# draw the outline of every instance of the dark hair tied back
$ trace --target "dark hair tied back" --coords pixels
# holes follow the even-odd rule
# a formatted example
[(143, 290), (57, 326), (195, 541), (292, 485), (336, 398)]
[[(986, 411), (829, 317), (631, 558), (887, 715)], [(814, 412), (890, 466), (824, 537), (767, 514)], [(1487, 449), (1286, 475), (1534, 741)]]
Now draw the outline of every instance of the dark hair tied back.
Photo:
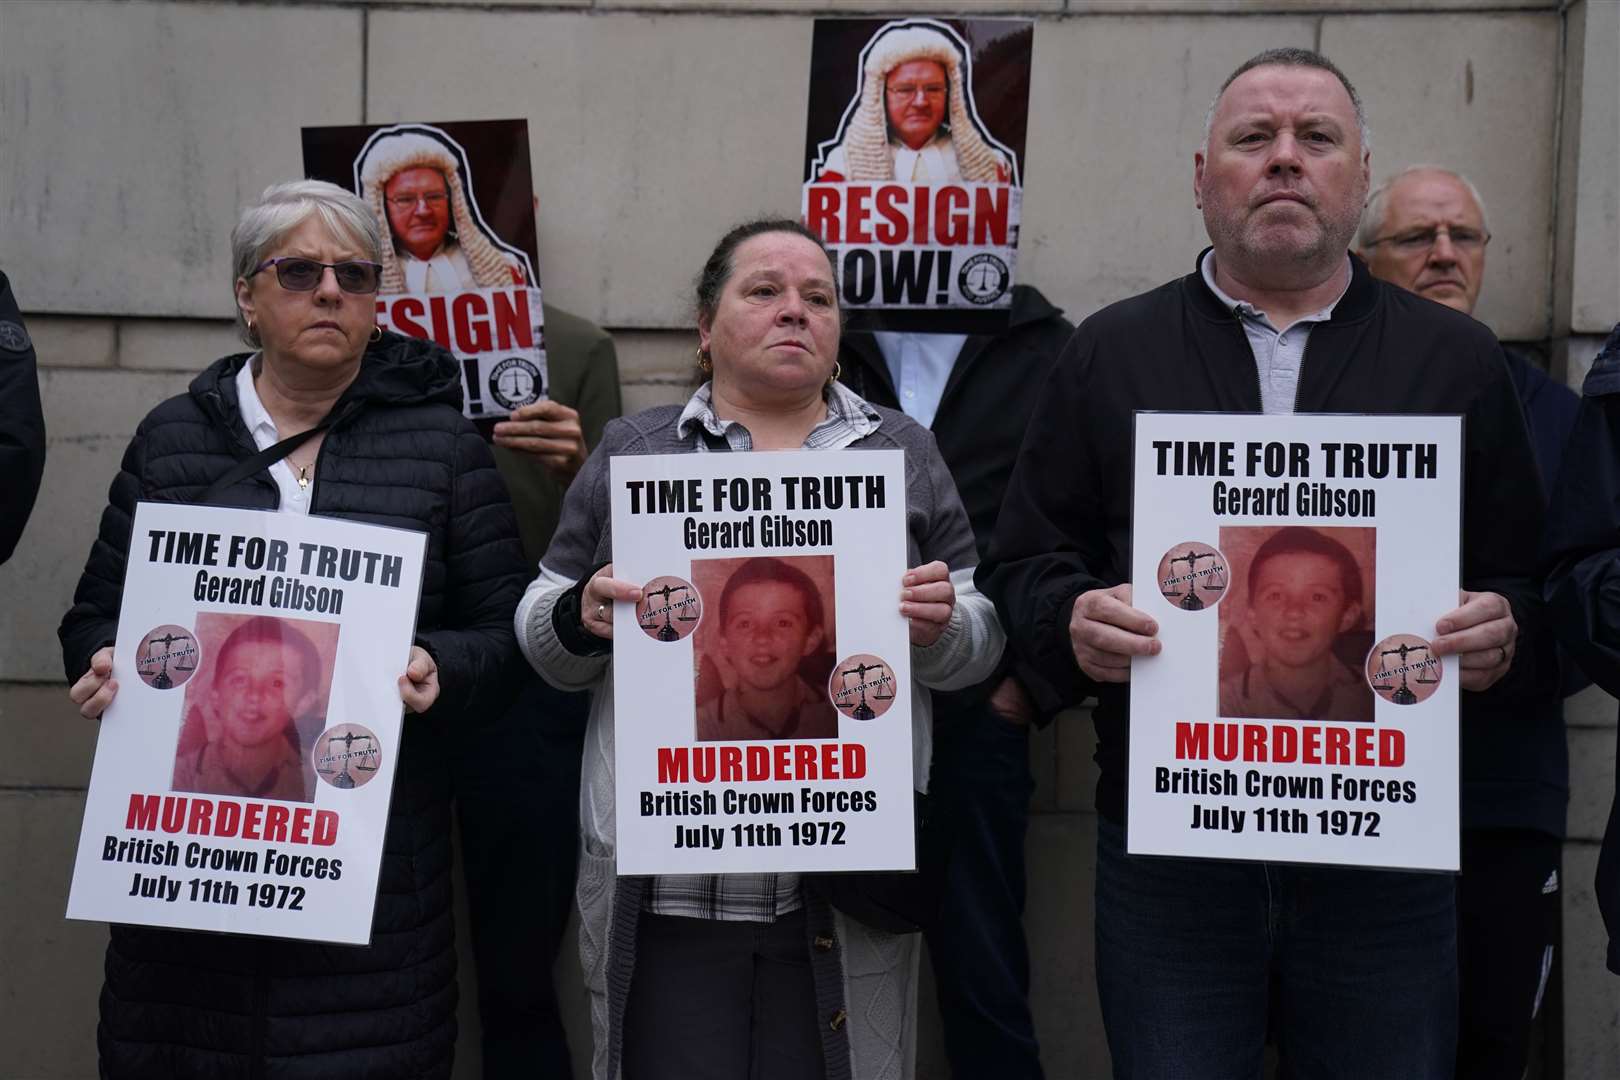
[(831, 267), (832, 258), (821, 238), (797, 220), (785, 218), (762, 218), (740, 224), (729, 230), (720, 240), (704, 265), (696, 283), (695, 292), (697, 314), (701, 317), (712, 317), (717, 308), (721, 294), (733, 271), (733, 260), (736, 249), (744, 242), (756, 236), (772, 233), (791, 233), (811, 240), (826, 256)]

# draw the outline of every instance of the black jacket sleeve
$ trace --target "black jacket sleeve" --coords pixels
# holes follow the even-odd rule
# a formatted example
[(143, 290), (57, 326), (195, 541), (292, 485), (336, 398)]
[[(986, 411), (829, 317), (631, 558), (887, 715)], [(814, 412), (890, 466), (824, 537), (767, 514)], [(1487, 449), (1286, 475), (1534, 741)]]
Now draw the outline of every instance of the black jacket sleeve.
[(127, 565), (127, 557), (136, 505), (141, 497), (145, 440), (144, 423), (126, 450), (119, 471), (112, 482), (96, 536), (74, 595), (74, 602), (58, 629), (67, 680), (74, 683), (88, 668), (91, 656), (100, 648), (114, 643)]
[(34, 505), (42, 477), (46, 451), (45, 430), (39, 387), (36, 356), (6, 275), (0, 271), (0, 564), (12, 556)]
[(419, 632), (418, 643), (433, 655), (439, 668), (440, 696), (430, 714), (437, 717), (454, 716), (471, 707), (500, 707), (525, 669), (514, 638), (513, 616), (526, 579), (514, 512), (487, 445), (469, 425), (456, 439), (454, 483), (445, 554), (447, 573), (445, 616), (440, 626)]
[(1465, 418), (1465, 469), (1462, 583), (1466, 590), (1496, 592), (1508, 600), (1520, 634), (1511, 670), (1494, 685), (1476, 696), (1481, 702), (1533, 705), (1556, 698), (1560, 667), (1552, 637), (1545, 632), (1546, 620), (1538, 572), (1538, 549), (1545, 520), (1545, 497), (1519, 398), (1500, 352), (1494, 347), (1482, 360), (1484, 378)]
[[(1620, 328), (1618, 324), (1586, 379), (1581, 404), (1565, 455), (1569, 467), (1561, 469), (1552, 497), (1545, 540), (1546, 595), (1551, 623), (1563, 646), (1590, 678), (1612, 695), (1620, 694)], [(1606, 961), (1610, 970), (1620, 974), (1620, 803), (1612, 804), (1595, 881), (1600, 910), (1609, 933)]]
[(1087, 436), (1091, 429), (1087, 385), (1094, 345), (1084, 326), (1065, 348), (1032, 416), (1005, 495), (988, 556), (975, 575), (980, 588), (993, 599), (1012, 644), (1031, 677), (1025, 681), (1043, 715), (1077, 703), (1094, 690), (1075, 662), (1067, 628), (1074, 601), (1082, 592), (1107, 587), (1108, 541), (1103, 525), (1104, 486)]

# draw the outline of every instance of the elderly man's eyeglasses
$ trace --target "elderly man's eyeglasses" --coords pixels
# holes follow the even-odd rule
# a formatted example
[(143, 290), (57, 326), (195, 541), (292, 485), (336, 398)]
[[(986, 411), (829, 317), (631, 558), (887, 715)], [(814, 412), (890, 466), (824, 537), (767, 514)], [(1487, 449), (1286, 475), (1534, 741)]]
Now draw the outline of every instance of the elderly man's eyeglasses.
[(1398, 251), (1407, 254), (1423, 253), (1432, 249), (1441, 234), (1446, 235), (1454, 248), (1467, 252), (1473, 252), (1483, 248), (1489, 242), (1490, 234), (1474, 228), (1439, 226), (1434, 228), (1408, 231), (1373, 240), (1368, 246), (1372, 247), (1384, 244), (1388, 244)]
[(277, 280), (282, 288), (295, 292), (312, 291), (321, 283), (325, 269), (331, 268), (339, 288), (345, 292), (355, 294), (375, 294), (380, 286), (381, 264), (366, 261), (352, 260), (335, 263), (325, 263), (302, 257), (279, 257), (265, 260), (246, 276), (251, 277), (269, 267), (274, 267)]
[(437, 209), (443, 207), (448, 201), (448, 194), (444, 192), (432, 192), (419, 195), (399, 195), (388, 197), (387, 201), (395, 209), (399, 211), (413, 211), (419, 203), (425, 202), (430, 209)]
[(920, 91), (926, 98), (933, 99), (943, 98), (948, 88), (943, 84), (911, 84), (907, 83), (885, 87), (888, 95), (899, 100), (912, 100)]

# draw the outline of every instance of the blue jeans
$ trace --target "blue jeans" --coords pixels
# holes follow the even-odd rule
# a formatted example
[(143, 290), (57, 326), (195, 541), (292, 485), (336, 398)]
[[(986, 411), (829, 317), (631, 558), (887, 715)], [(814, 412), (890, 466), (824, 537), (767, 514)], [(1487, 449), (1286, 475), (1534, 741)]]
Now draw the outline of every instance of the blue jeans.
[(1099, 818), (1096, 917), (1098, 985), (1115, 1077), (1163, 1080), (1259, 1080), (1268, 1028), (1279, 1048), (1279, 1076), (1288, 1080), (1435, 1080), (1453, 1077), (1458, 1005), (1455, 884), (1448, 875), (1308, 866), (1126, 856), (1123, 827)]
[(972, 702), (953, 694), (935, 694), (935, 747), (929, 789), (940, 824), (951, 835), (951, 852), (938, 920), (926, 933), (948, 1061), (957, 1080), (995, 1076), (999, 1080), (1042, 1080), (1038, 1049), (1028, 1001), (1029, 959), (1022, 921), (1026, 894), (1024, 850), (1033, 782), (1029, 764), (1029, 728), (1002, 720), (985, 702)]

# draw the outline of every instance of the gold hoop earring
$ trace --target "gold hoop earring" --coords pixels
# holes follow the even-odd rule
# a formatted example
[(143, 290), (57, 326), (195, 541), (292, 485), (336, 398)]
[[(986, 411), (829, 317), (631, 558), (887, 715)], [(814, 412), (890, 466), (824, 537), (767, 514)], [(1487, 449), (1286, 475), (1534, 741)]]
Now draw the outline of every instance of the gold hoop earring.
[(700, 346), (696, 351), (696, 362), (700, 370), (706, 374), (712, 373), (713, 369), (712, 358), (706, 350)]
[(381, 340), (383, 332), (381, 329), (380, 325), (374, 324), (373, 330), (370, 335), (369, 340), (373, 343), (379, 342)]
[(829, 387), (841, 377), (841, 363), (835, 360), (835, 365), (833, 373), (829, 377), (826, 384)]
[(256, 325), (253, 319), (247, 317), (246, 322), (246, 327), (248, 335), (252, 337), (256, 335)]

